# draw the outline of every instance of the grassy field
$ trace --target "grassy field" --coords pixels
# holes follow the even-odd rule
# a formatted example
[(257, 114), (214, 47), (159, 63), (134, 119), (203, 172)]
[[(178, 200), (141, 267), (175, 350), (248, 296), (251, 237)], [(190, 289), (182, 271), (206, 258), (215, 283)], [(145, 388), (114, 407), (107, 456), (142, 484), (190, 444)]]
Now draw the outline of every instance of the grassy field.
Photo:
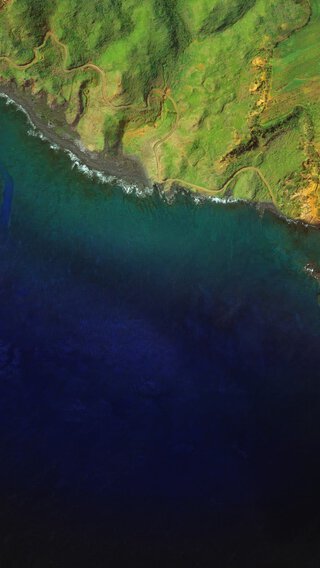
[(50, 107), (63, 109), (67, 122), (89, 149), (116, 154), (123, 152), (141, 159), (152, 182), (163, 183), (166, 189), (178, 184), (195, 191), (221, 196), (232, 191), (235, 197), (261, 201), (272, 201), (285, 215), (314, 223), (320, 221), (319, 177), (320, 173), (320, 43), (318, 39), (320, 24), (320, 0), (123, 0), (8, 0), (0, 2), (0, 77), (3, 82), (13, 80), (25, 91), (44, 94)]

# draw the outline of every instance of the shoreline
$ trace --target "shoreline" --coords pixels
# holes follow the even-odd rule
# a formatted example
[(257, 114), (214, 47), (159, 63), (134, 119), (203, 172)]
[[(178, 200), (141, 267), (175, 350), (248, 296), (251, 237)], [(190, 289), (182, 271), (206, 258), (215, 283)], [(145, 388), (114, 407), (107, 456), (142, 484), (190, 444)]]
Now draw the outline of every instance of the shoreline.
[(82, 147), (81, 140), (75, 136), (71, 128), (65, 121), (59, 125), (63, 129), (63, 133), (57, 132), (54, 124), (50, 120), (46, 120), (39, 115), (40, 108), (42, 104), (46, 111), (55, 119), (55, 111), (49, 108), (40, 98), (30, 94), (21, 92), (12, 84), (0, 84), (0, 95), (13, 103), (25, 113), (31, 125), (50, 143), (57, 146), (68, 153), (72, 155), (84, 165), (94, 172), (100, 173), (108, 178), (114, 178), (125, 184), (129, 184), (135, 187), (139, 190), (148, 189), (154, 184), (149, 180), (141, 162), (138, 158), (124, 155), (109, 156), (105, 153), (92, 152)]
[[(124, 156), (126, 155), (111, 156), (81, 148), (81, 140), (73, 135), (71, 128), (64, 122), (62, 126), (64, 130), (63, 134), (56, 132), (54, 125), (47, 122), (41, 117), (35, 107), (40, 106), (42, 102), (39, 97), (19, 91), (14, 84), (0, 84), (0, 97), (5, 98), (8, 103), (12, 103), (25, 114), (36, 135), (45, 140), (55, 149), (60, 149), (68, 154), (72, 162), (90, 177), (96, 175), (98, 179), (107, 182), (117, 181), (128, 194), (134, 189), (137, 195), (146, 195), (152, 193), (156, 187), (160, 193), (168, 202), (172, 201), (177, 193), (184, 193), (189, 196), (198, 204), (208, 202), (230, 204), (242, 203), (254, 207), (261, 215), (268, 211), (277, 218), (287, 223), (306, 228), (320, 229), (320, 224), (312, 224), (302, 220), (287, 217), (271, 202), (263, 202), (240, 199), (233, 199), (232, 196), (220, 198), (199, 192), (195, 192), (176, 183), (169, 192), (162, 191), (164, 184), (152, 182), (148, 177), (141, 161), (138, 157)], [(45, 110), (51, 112), (55, 119), (55, 111), (48, 108), (45, 102)], [(66, 132), (69, 127), (70, 133)]]

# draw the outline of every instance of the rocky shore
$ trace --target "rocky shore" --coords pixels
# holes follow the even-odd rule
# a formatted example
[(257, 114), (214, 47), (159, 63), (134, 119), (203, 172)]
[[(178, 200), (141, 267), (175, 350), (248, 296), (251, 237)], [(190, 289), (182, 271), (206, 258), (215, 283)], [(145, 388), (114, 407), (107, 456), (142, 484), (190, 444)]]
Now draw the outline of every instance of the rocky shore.
[(4, 84), (0, 84), (0, 94), (11, 100), (18, 106), (22, 108), (29, 118), (32, 123), (50, 143), (58, 145), (61, 148), (70, 152), (84, 164), (93, 170), (100, 172), (106, 176), (112, 176), (140, 189), (151, 187), (152, 183), (148, 178), (143, 166), (138, 158), (131, 156), (126, 156), (120, 153), (116, 155), (111, 155), (106, 152), (91, 152), (83, 147), (79, 138), (74, 130), (66, 123), (63, 112), (59, 109), (51, 109), (46, 105), (45, 97), (35, 96), (28, 92), (24, 92), (17, 88), (14, 83), (8, 83)]

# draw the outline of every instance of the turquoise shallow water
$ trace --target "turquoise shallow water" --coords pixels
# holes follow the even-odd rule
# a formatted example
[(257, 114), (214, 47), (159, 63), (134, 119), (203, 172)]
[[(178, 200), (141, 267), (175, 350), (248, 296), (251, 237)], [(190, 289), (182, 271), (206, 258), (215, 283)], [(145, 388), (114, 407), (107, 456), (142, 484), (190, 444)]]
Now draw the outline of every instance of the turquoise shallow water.
[(320, 263), (320, 233), (314, 229), (287, 223), (244, 204), (195, 204), (189, 196), (179, 196), (171, 206), (156, 194), (143, 198), (126, 194), (115, 184), (102, 184), (71, 168), (70, 158), (39, 139), (27, 135), (28, 126), (24, 115), (0, 101), (0, 152), (2, 189), (0, 261), (0, 403), (1, 455), (0, 481), (2, 538), (0, 545), (5, 566), (20, 566), (23, 558), (30, 557), (30, 565), (70, 566), (81, 560), (86, 565), (105, 566), (109, 559), (113, 566), (137, 562), (162, 566), (212, 566), (213, 558), (222, 566), (297, 566), (313, 566), (320, 556), (317, 540), (319, 498), (320, 376), (318, 283), (303, 270), (307, 263)]

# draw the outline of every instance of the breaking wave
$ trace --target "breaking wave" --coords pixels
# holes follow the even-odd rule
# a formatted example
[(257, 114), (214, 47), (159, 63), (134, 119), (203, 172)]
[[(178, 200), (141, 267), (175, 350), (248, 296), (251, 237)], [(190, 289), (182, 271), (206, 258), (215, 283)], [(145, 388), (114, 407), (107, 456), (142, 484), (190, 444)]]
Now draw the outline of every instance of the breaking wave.
[(87, 165), (74, 153), (71, 150), (64, 148), (53, 142), (36, 127), (26, 109), (5, 93), (0, 93), (0, 98), (6, 99), (6, 105), (12, 105), (26, 116), (29, 128), (26, 133), (30, 136), (35, 137), (49, 144), (50, 148), (55, 151), (61, 150), (68, 155), (71, 161), (71, 165), (72, 169), (76, 168), (77, 170), (90, 179), (94, 179), (98, 182), (108, 184), (115, 183), (127, 194), (133, 194), (141, 198), (152, 195), (153, 193), (153, 187), (140, 187), (136, 184), (127, 182), (116, 176), (107, 174), (103, 171), (91, 168)]

